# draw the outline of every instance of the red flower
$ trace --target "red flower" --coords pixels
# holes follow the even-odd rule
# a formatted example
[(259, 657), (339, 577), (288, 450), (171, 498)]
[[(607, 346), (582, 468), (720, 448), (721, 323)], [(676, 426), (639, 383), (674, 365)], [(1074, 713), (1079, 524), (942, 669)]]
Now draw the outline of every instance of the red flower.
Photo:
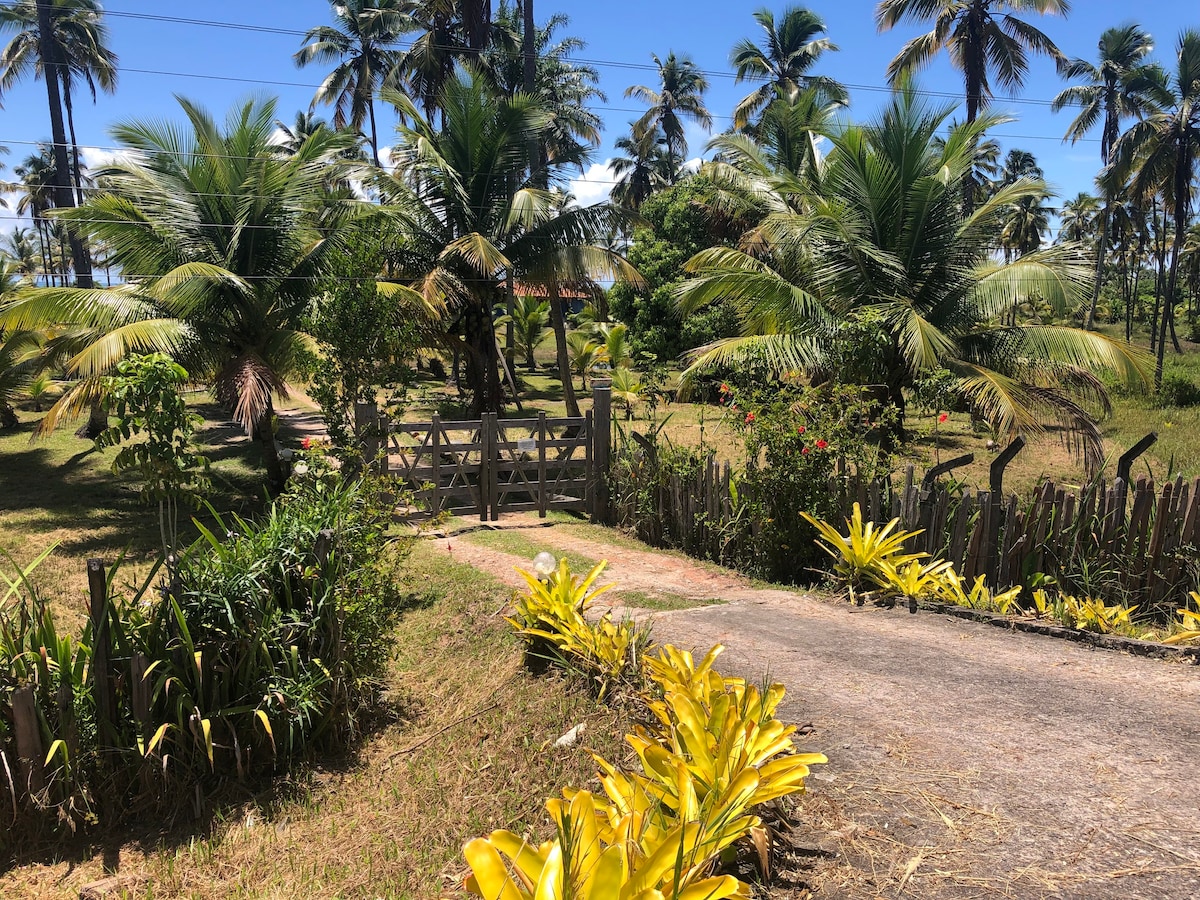
[(806, 455), (810, 453), (810, 449), (807, 447), (803, 447), (801, 451), (802, 455)]
[(731, 403), (730, 408), (730, 409), (735, 410), (737, 409), (737, 405), (735, 401), (734, 403)]
[(816, 447), (822, 450), (828, 448), (828, 442), (823, 439), (821, 439), (816, 442)]
[(720, 392), (723, 394), (730, 394), (731, 391), (727, 383), (722, 383), (720, 386)]
[(947, 421), (949, 417), (947, 413), (942, 413), (938, 418), (938, 423), (943, 423)]
[(797, 433), (800, 434), (804, 434), (806, 431), (806, 427), (802, 425), (800, 425), (797, 429)]
[(746, 414), (745, 420), (745, 424), (751, 424), (755, 419), (755, 415), (752, 411)]
[(302, 449), (307, 450), (311, 448), (312, 444), (311, 438), (307, 438), (302, 439), (301, 444)]

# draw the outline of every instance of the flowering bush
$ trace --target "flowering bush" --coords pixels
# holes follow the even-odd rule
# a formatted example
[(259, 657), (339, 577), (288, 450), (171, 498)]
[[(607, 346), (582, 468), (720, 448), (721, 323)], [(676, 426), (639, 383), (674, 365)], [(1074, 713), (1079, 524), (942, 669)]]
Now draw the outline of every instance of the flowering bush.
[(868, 479), (890, 468), (886, 453), (880, 446), (879, 437), (892, 422), (858, 387), (810, 388), (778, 381), (768, 387), (721, 385), (722, 397), (730, 410), (740, 403), (746, 415), (732, 418), (733, 426), (742, 433), (749, 461), (746, 476), (739, 488), (739, 503), (746, 504), (746, 519), (762, 526), (747, 547), (751, 558), (740, 561), (742, 566), (772, 579), (794, 582), (812, 580), (814, 568), (822, 561), (814, 541), (817, 532), (800, 517), (803, 511), (821, 518), (838, 517), (844, 504), (840, 495), (846, 487), (847, 473), (858, 473)]

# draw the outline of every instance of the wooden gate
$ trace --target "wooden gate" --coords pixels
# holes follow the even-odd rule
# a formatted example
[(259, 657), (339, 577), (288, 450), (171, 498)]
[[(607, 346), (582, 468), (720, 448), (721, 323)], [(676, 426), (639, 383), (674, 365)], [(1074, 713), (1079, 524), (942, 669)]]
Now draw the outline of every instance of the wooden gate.
[(611, 388), (605, 381), (593, 385), (593, 410), (580, 417), (549, 417), (543, 412), (536, 417), (504, 419), (493, 413), (471, 421), (445, 421), (436, 415), (428, 423), (385, 422), (373, 405), (364, 405), (355, 411), (360, 433), (380, 435), (382, 439), (366, 440), (363, 452), (370, 458), (378, 458), (381, 471), (399, 478), (413, 491), (420, 506), (408, 512), (413, 519), (427, 519), (444, 512), (497, 520), (501, 512), (537, 511), (542, 518), (552, 509), (583, 511), (600, 520), (607, 509), (607, 474), (611, 435)]

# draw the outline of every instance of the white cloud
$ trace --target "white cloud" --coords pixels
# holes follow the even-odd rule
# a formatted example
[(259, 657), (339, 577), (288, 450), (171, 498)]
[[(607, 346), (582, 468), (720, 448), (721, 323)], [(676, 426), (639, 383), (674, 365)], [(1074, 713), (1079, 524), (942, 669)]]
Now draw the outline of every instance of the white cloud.
[(85, 169), (92, 172), (115, 163), (125, 163), (134, 161), (141, 156), (139, 151), (84, 146), (80, 146), (80, 154), (82, 163)]
[(569, 186), (570, 191), (575, 196), (577, 205), (584, 207), (594, 205), (608, 200), (616, 179), (609, 166), (610, 159), (602, 163), (592, 163), (580, 178), (572, 179)]

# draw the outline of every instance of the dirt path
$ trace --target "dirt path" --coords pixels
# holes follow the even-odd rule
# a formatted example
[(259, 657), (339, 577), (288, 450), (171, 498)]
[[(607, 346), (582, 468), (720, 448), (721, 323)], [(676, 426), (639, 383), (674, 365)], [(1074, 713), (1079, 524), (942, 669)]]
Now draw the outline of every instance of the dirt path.
[[(927, 613), (860, 609), (780, 590), (757, 590), (747, 580), (672, 554), (639, 551), (551, 528), (537, 534), (546, 547), (610, 561), (609, 577), (625, 589), (668, 591), (697, 599), (724, 598), (727, 604), (654, 615), (656, 639), (703, 649), (718, 641), (727, 646), (724, 669), (758, 680), (766, 672), (789, 687), (783, 717), (812, 727), (800, 743), (831, 758), (811, 779), (801, 843), (814, 850), (799, 876), (822, 897), (929, 897), (1200, 898), (1200, 807), (1195, 773), (1200, 762), (1200, 669), (1128, 656)], [(528, 561), (450, 538), (448, 552), (516, 585), (512, 567)]]

